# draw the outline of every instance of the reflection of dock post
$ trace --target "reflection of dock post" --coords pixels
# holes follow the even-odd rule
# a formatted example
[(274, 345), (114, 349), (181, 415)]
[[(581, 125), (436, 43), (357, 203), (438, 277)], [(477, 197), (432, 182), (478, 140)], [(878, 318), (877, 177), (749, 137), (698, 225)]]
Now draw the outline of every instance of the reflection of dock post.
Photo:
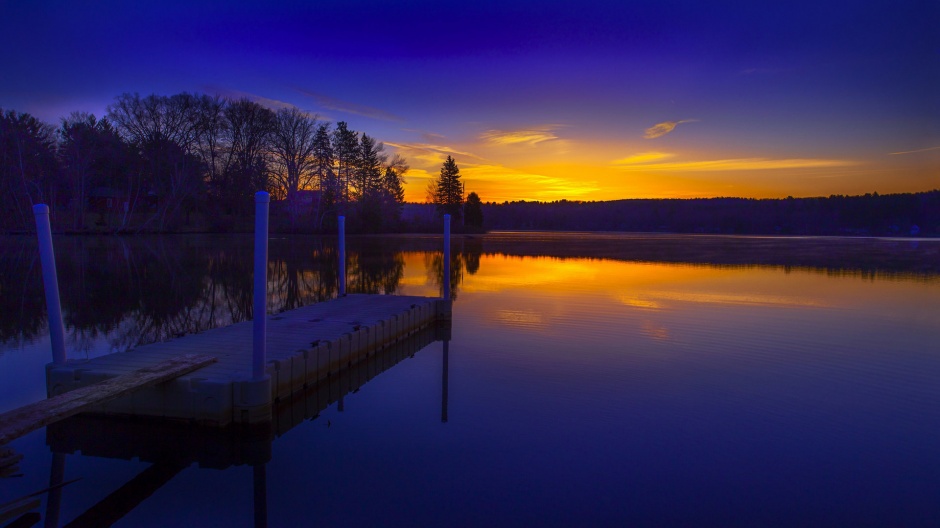
[(451, 224), (451, 215), (445, 213), (444, 218), (444, 239), (443, 258), (444, 262), (443, 271), (443, 294), (445, 300), (449, 301), (451, 297), (451, 290), (450, 283), (451, 275), (450, 270), (451, 264), (450, 260), (451, 250), (450, 238)]
[(65, 461), (65, 453), (53, 452), (52, 466), (51, 467), (49, 489), (46, 507), (45, 521), (44, 526), (47, 528), (58, 528), (61, 507), (62, 485), (64, 481)]
[(44, 204), (35, 204), (33, 208), (37, 229), (41, 263), (48, 315), (48, 322), (53, 359), (53, 363), (64, 363), (66, 359), (64, 336), (64, 327), (59, 294), (49, 215), (49, 207)]
[(265, 376), (266, 337), (267, 264), (268, 260), (268, 213), (270, 197), (267, 192), (260, 191), (255, 194), (256, 212), (254, 267), (253, 342), (253, 379), (259, 380)]
[(254, 509), (254, 524), (255, 528), (264, 528), (268, 527), (267, 510), (266, 485), (266, 464), (258, 464), (253, 467), (253, 487)]
[(345, 216), (338, 216), (338, 234), (339, 270), (338, 274), (339, 296), (342, 297), (346, 295), (346, 262), (345, 239)]
[(442, 401), (441, 422), (445, 424), (448, 420), (448, 362), (449, 340), (443, 340), (443, 362), (442, 385)]

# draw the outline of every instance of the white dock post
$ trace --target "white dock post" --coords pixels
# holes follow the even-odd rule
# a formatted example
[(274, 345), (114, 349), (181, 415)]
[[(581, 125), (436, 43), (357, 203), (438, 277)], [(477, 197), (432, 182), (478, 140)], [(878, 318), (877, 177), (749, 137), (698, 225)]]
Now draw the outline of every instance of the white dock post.
[(265, 375), (266, 347), (267, 269), (268, 259), (268, 217), (270, 197), (267, 192), (260, 191), (255, 194), (256, 208), (256, 214), (254, 264), (253, 333), (253, 378), (260, 381)]
[(444, 262), (443, 271), (443, 281), (444, 299), (449, 301), (451, 297), (451, 292), (450, 281), (451, 275), (450, 271), (451, 263), (451, 248), (450, 237), (451, 215), (445, 213), (444, 218), (444, 241), (443, 258)]
[(64, 338), (65, 334), (57, 278), (49, 215), (49, 207), (44, 204), (35, 204), (33, 209), (37, 227), (41, 264), (47, 306), (49, 330), (53, 359), (53, 363), (64, 363), (66, 359)]
[(338, 216), (338, 233), (339, 257), (338, 255), (339, 263), (338, 279), (339, 289), (339, 296), (342, 297), (346, 296), (346, 262), (345, 239), (345, 216)]

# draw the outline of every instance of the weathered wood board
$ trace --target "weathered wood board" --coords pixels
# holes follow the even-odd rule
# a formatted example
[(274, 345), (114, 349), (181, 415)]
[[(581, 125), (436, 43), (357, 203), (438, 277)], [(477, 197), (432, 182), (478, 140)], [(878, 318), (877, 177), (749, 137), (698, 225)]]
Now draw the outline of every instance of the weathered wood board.
[(32, 431), (96, 406), (137, 391), (183, 375), (215, 362), (216, 358), (205, 355), (182, 355), (124, 374), (25, 406), (0, 415), (0, 446)]

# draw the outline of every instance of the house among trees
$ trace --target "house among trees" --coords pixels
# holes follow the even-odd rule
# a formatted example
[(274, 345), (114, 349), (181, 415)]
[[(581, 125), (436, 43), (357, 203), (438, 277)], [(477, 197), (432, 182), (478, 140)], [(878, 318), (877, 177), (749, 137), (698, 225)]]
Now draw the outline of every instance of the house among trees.
[(101, 214), (105, 214), (117, 211), (123, 211), (123, 203), (126, 201), (123, 193), (115, 189), (108, 187), (99, 187), (94, 189), (89, 193), (88, 204), (88, 208), (90, 212)]

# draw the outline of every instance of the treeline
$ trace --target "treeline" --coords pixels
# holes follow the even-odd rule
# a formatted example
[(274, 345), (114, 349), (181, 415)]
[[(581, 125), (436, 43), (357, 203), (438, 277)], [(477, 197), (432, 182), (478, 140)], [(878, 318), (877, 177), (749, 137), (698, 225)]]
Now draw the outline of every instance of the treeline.
[(902, 194), (851, 196), (833, 195), (829, 197), (772, 199), (719, 198), (703, 199), (640, 199), (597, 202), (560, 201), (552, 202), (511, 202), (483, 204), (486, 229), (511, 230), (618, 231), (727, 234), (832, 235), (891, 235), (940, 236), (940, 189), (927, 192)]
[(73, 113), (56, 128), (28, 114), (0, 110), (0, 192), (5, 207), (0, 208), (0, 231), (33, 230), (32, 204), (45, 203), (51, 205), (53, 227), (70, 231), (106, 230), (111, 231), (243, 230), (251, 227), (255, 191), (269, 191), (274, 201), (272, 227), (284, 229), (331, 230), (339, 213), (347, 216), (347, 226), (353, 231), (389, 231), (398, 229), (404, 195), (403, 176), (409, 167), (400, 156), (388, 156), (382, 143), (339, 122), (334, 126), (293, 107), (274, 111), (247, 99), (232, 100), (217, 96), (183, 93), (171, 96), (126, 94), (117, 97), (102, 119), (86, 113)]

